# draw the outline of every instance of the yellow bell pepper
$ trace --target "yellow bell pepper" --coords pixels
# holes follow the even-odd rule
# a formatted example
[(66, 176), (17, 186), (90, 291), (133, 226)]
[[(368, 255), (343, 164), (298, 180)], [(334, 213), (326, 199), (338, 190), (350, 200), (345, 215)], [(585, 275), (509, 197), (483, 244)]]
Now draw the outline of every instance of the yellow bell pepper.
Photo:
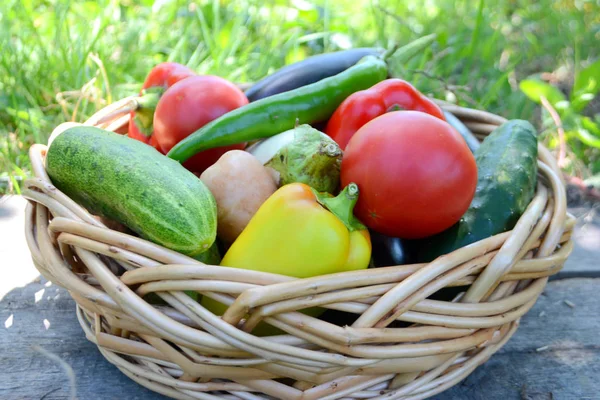
[(337, 197), (317, 192), (306, 184), (293, 183), (284, 186), (279, 189), (263, 203), (244, 230), (229, 249), (222, 260), (221, 265), (226, 266), (274, 273), (301, 278), (367, 268), (371, 254), (371, 244), (368, 229), (353, 216), (353, 209), (358, 197), (358, 185), (349, 184)]
[[(358, 186), (352, 182), (335, 198), (327, 193), (319, 193), (304, 183), (291, 183), (280, 188), (264, 202), (237, 239), (231, 246), (221, 261), (222, 266), (267, 272), (302, 278), (368, 268), (371, 256), (371, 242), (368, 230), (352, 213), (359, 194)], [(201, 304), (221, 316), (225, 310), (225, 306), (209, 298), (204, 297)], [(324, 310), (314, 308), (307, 312), (311, 315), (316, 315)], [(267, 330), (263, 332), (273, 333)]]

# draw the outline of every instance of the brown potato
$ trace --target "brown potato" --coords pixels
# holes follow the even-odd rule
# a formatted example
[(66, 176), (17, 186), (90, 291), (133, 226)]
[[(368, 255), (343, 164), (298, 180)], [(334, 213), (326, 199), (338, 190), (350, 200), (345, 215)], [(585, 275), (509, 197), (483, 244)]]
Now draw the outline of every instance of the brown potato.
[(277, 190), (277, 186), (272, 176), (268, 171), (254, 156), (247, 152), (239, 150), (231, 150), (221, 156), (217, 162), (202, 173), (200, 178), (208, 187), (216, 199), (218, 215), (217, 235), (226, 243), (232, 243), (239, 235), (262, 204), (269, 197)]

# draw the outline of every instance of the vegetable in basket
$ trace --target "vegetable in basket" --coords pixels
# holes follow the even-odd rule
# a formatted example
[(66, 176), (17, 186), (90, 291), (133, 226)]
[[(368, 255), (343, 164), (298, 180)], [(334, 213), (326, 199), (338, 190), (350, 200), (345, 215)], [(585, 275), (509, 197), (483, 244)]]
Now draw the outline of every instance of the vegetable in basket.
[(388, 69), (393, 70), (429, 46), (435, 39), (436, 35), (432, 34), (420, 38), (400, 48), (391, 50), (380, 56), (369, 55), (362, 58), (354, 65), (337, 74), (303, 86), (256, 101), (242, 108), (229, 113), (198, 130), (177, 145), (167, 155), (182, 163), (198, 152), (212, 148), (267, 138), (291, 128), (298, 124), (312, 124), (326, 121), (343, 101), (354, 92), (367, 89), (388, 77)]
[(356, 92), (343, 101), (330, 118), (325, 129), (325, 133), (335, 140), (340, 146), (344, 150), (352, 137), (363, 125), (377, 117), (390, 111), (399, 110), (412, 110), (426, 113), (445, 121), (444, 115), (440, 107), (421, 93), (409, 83), (400, 79), (387, 79), (375, 85), (368, 89)]
[(61, 134), (68, 129), (71, 128), (78, 126), (82, 126), (84, 124), (73, 122), (64, 122), (59, 125), (53, 130), (48, 139), (47, 146), (50, 146), (55, 139)]
[[(353, 216), (353, 209), (359, 194), (358, 187), (353, 183), (344, 188), (338, 196), (334, 197), (326, 193), (319, 193), (304, 183), (293, 183), (281, 187), (263, 204), (242, 233), (232, 245), (223, 258), (221, 265), (225, 266), (273, 273), (302, 278), (367, 268), (371, 257), (371, 244), (368, 230)], [(216, 314), (221, 315), (226, 309), (224, 305), (206, 296), (202, 298), (202, 305)], [(260, 325), (253, 333), (261, 335), (269, 335), (279, 333), (270, 326)], [(302, 311), (311, 315), (319, 315), (322, 309), (312, 307)]]
[(216, 163), (203, 172), (200, 178), (212, 192), (216, 200), (218, 216), (217, 233), (219, 238), (228, 244), (232, 243), (240, 234), (263, 203), (278, 189), (271, 173), (251, 154), (240, 150), (231, 150), (223, 155)]
[(536, 191), (538, 143), (535, 129), (529, 122), (522, 120), (511, 120), (496, 128), (483, 142), (475, 154), (478, 171), (478, 179), (475, 195), (468, 209), (460, 221), (447, 230), (420, 243), (419, 258), (423, 261), (429, 261), (472, 243), (512, 229), (531, 201)]
[[(136, 110), (131, 112), (131, 116), (129, 124), (128, 136), (132, 138), (149, 144), (152, 139), (154, 131), (153, 126), (154, 113), (158, 102), (164, 92), (170, 87), (181, 80), (196, 75), (194, 71), (183, 65), (172, 62), (165, 62), (157, 65), (149, 72), (144, 82), (139, 96), (136, 100), (138, 106)], [(157, 143), (154, 139), (153, 144)]]
[[(190, 77), (175, 84), (165, 91), (157, 105), (154, 117), (154, 135), (160, 151), (165, 154), (178, 143), (199, 128), (227, 113), (248, 104), (248, 100), (240, 89), (230, 82), (218, 76), (205, 75)], [(238, 143), (206, 150), (193, 156), (182, 165), (193, 172), (201, 173), (213, 164), (225, 153), (230, 150), (244, 148), (246, 143)]]
[(194, 155), (205, 150), (270, 137), (292, 128), (298, 124), (310, 124), (328, 119), (343, 100), (354, 92), (365, 89), (386, 78), (387, 74), (387, 66), (384, 60), (373, 56), (367, 56), (350, 68), (336, 75), (297, 89), (262, 99), (230, 112), (211, 122), (196, 131), (173, 147), (167, 155), (180, 162), (184, 162)]
[[(214, 265), (219, 265), (222, 259), (221, 255), (221, 251), (219, 249), (219, 242), (218, 237), (209, 248), (209, 249), (193, 257), (196, 260), (201, 262), (205, 264)], [(194, 293), (198, 294), (195, 291)]]
[(370, 236), (372, 244), (372, 267), (381, 267), (410, 264), (414, 262), (415, 258), (415, 248), (413, 241), (387, 236), (371, 230), (370, 232)]
[(459, 133), (443, 120), (419, 111), (394, 111), (375, 118), (359, 129), (349, 142), (342, 161), (341, 178), (342, 186), (354, 181), (362, 191), (355, 210), (358, 218), (371, 229), (389, 236), (407, 239), (423, 238), (443, 231), (458, 221), (467, 209), (473, 197), (477, 180), (477, 168), (474, 157)]
[(93, 213), (119, 222), (146, 239), (186, 255), (194, 257), (210, 248), (216, 238), (217, 211), (214, 197), (204, 183), (178, 163), (165, 157), (153, 148), (139, 141), (94, 127), (79, 126), (68, 129), (54, 139), (46, 154), (46, 170), (54, 185), (72, 199)]
[(286, 275), (301, 278), (367, 268), (371, 254), (371, 246), (369, 233), (365, 226), (353, 216), (353, 208), (359, 196), (359, 190), (357, 185), (350, 183), (335, 197), (325, 193), (320, 193), (303, 183), (292, 183), (277, 190), (260, 208), (243, 231), (224, 256), (221, 265)]
[(327, 135), (307, 125), (302, 125), (259, 142), (246, 150), (252, 154), (267, 167), (273, 169), (278, 177), (280, 187), (287, 184), (297, 182), (304, 183), (321, 192), (335, 193), (339, 185), (340, 171), (342, 152), (338, 145)]

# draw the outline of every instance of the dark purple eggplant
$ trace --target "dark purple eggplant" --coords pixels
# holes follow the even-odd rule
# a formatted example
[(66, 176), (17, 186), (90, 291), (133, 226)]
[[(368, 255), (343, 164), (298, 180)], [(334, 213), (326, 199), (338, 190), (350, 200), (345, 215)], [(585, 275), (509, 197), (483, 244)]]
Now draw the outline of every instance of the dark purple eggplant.
[[(424, 261), (418, 259), (419, 246), (423, 244), (421, 240), (409, 240), (390, 237), (370, 230), (370, 234), (372, 245), (372, 267), (381, 267), (419, 263)], [(452, 301), (459, 293), (467, 291), (468, 287), (461, 286), (459, 287), (445, 287), (428, 296), (428, 299), (444, 301)], [(341, 318), (336, 314), (328, 312), (333, 310), (329, 310), (325, 315), (336, 315), (336, 318)], [(410, 324), (400, 325), (397, 324), (393, 327), (406, 326)], [(344, 320), (349, 326), (353, 321), (348, 322)], [(397, 323), (401, 321), (394, 321)]]
[(370, 230), (370, 234), (372, 246), (372, 262), (374, 267), (379, 267), (400, 265), (413, 263), (415, 258), (414, 253), (413, 242), (409, 240), (401, 239), (387, 236)]
[(376, 48), (357, 48), (353, 49), (345, 50), (316, 55), (296, 63), (285, 66), (268, 76), (259, 81), (245, 91), (246, 96), (251, 102), (280, 93), (288, 91), (314, 83), (328, 77), (333, 76), (349, 68), (355, 64), (362, 58), (368, 55), (382, 55), (385, 50)]

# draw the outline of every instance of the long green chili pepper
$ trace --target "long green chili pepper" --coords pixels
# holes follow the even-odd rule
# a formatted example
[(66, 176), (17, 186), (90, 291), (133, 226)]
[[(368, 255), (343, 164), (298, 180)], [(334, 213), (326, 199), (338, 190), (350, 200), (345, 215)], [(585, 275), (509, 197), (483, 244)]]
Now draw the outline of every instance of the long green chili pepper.
[(297, 124), (309, 124), (323, 121), (330, 117), (343, 100), (355, 92), (367, 89), (386, 78), (388, 72), (386, 63), (383, 59), (373, 56), (366, 56), (353, 66), (338, 74), (303, 87), (262, 99), (232, 111), (212, 121), (190, 135), (172, 148), (167, 156), (182, 163), (197, 153), (208, 149), (266, 138), (292, 128)]

